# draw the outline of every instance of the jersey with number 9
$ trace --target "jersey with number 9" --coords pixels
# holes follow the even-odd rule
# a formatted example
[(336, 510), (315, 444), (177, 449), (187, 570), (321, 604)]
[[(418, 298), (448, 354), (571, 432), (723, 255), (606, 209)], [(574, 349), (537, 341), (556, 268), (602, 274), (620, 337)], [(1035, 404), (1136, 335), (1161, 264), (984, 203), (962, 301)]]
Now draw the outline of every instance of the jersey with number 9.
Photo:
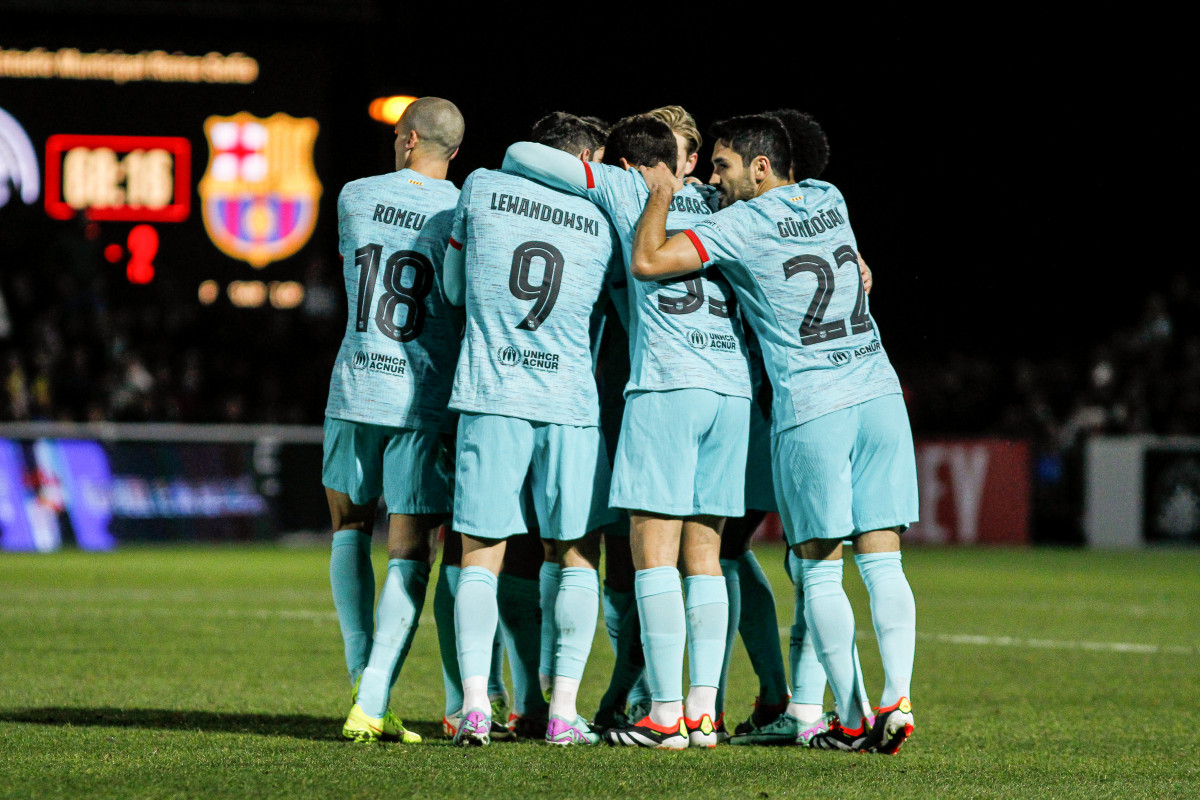
[(860, 276), (856, 243), (841, 193), (831, 184), (813, 180), (774, 189), (756, 198), (728, 206), (686, 232), (706, 266), (718, 264), (737, 294), (743, 313), (759, 339), (773, 388), (772, 429), (775, 434), (823, 415), (881, 396), (901, 392), (900, 382), (881, 345)]
[(611, 225), (594, 204), (509, 173), (478, 169), (466, 179), (455, 215), (451, 243), (465, 252), (466, 318), (464, 338), (450, 404), (454, 410), (508, 416), (535, 421), (578, 426), (598, 425), (598, 404), (590, 342), (590, 319), (617, 249)]
[(442, 286), (442, 264), (459, 191), (452, 183), (405, 170), (348, 182), (338, 198), (339, 244), (348, 303), (348, 323), (332, 374), (326, 416), (352, 421), (429, 430), (451, 430), (452, 423), (447, 407), (460, 342), (461, 314), (445, 301)]

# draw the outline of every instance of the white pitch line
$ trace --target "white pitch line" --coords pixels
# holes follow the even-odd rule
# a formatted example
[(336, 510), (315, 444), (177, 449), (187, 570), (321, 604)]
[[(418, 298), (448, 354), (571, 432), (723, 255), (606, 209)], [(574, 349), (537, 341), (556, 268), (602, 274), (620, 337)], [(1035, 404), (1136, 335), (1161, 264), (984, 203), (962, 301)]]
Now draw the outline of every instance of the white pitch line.
[[(1095, 652), (1126, 653), (1157, 655), (1182, 655), (1189, 656), (1200, 655), (1200, 647), (1144, 644), (1124, 642), (1096, 642), (1090, 641), (1041, 639), (1007, 636), (992, 636), (965, 634), (950, 634), (928, 633), (917, 631), (917, 639), (955, 645), (1036, 649), (1072, 650)], [(856, 640), (872, 641), (876, 638), (873, 630), (856, 630)], [(784, 637), (790, 637), (790, 627), (779, 626), (779, 634)]]
[[(23, 604), (0, 605), (0, 616), (50, 616), (58, 618), (69, 616), (92, 615), (178, 617), (279, 619), (288, 621), (329, 622), (338, 620), (335, 612), (300, 609), (273, 610), (269, 609), (191, 609), (185, 613), (176, 610), (158, 607), (154, 608), (92, 605), (68, 608)], [(1003, 647), (1153, 655), (1176, 655), (1191, 656), (1200, 655), (1200, 646), (1159, 645), (1123, 642), (1104, 642), (963, 634), (930, 633), (918, 631), (916, 638), (941, 644), (984, 647)], [(858, 630), (855, 638), (869, 642), (875, 638), (873, 630)], [(429, 624), (434, 622), (431, 614), (422, 614), (419, 622)], [(778, 630), (782, 637), (790, 637), (790, 627), (780, 626)]]

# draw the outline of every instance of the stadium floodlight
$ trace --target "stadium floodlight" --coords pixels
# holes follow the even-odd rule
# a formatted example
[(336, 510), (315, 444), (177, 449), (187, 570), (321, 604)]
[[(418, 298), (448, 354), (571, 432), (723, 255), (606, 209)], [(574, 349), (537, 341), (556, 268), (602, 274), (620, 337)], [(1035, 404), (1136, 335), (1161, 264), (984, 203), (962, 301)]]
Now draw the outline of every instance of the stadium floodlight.
[(372, 101), (369, 107), (369, 115), (376, 120), (391, 125), (395, 124), (409, 104), (418, 98), (405, 95), (396, 95), (398, 96), (380, 97)]

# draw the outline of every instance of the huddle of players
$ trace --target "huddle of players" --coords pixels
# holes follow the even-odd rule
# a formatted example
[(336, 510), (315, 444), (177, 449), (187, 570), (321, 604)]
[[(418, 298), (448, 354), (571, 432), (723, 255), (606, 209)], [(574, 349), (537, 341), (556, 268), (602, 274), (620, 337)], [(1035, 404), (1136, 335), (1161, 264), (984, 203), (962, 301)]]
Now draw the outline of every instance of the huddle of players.
[[(712, 188), (680, 183), (700, 142), (677, 155), (677, 133), (653, 114), (625, 118), (607, 135), (593, 120), (556, 113), (535, 125), (532, 141), (511, 146), (501, 171), (476, 170), (458, 192), (444, 177), (464, 131), (457, 108), (439, 98), (421, 98), (396, 123), (396, 172), (349, 183), (339, 198), (339, 232), (351, 314), (331, 383), (323, 475), (335, 528), (330, 575), (356, 700), (342, 732), (350, 739), (419, 741), (388, 709), (389, 694), (417, 627), (430, 571), (432, 535), (452, 510), (452, 525), (434, 603), (447, 695), (445, 726), (459, 744), (481, 744), (518, 732), (563, 745), (608, 743), (671, 749), (714, 746), (724, 734), (721, 692), (733, 635), (739, 624), (763, 686), (755, 711), (732, 741), (895, 753), (913, 729), (909, 691), (916, 623), (912, 596), (900, 565), (899, 533), (916, 518), (915, 463), (899, 383), (878, 342), (844, 202), (835, 187), (813, 179), (823, 166), (796, 158), (802, 137), (825, 141), (816, 124), (799, 113), (738, 117), (715, 125), (714, 174), (721, 210), (712, 213)], [(797, 589), (790, 700), (782, 667), (770, 588), (744, 542), (752, 520), (722, 541), (724, 522), (777, 504), (794, 554), (788, 564)], [(886, 675), (882, 702), (871, 721), (855, 653), (853, 617), (841, 586), (841, 541), (851, 539), (869, 592)], [(608, 549), (604, 612), (619, 662), (594, 726), (580, 716), (575, 703), (601, 604), (597, 568), (601, 530)], [(602, 314), (607, 304), (628, 334), (628, 378), (611, 473), (595, 374), (612, 384), (614, 327)], [(389, 568), (374, 621), (369, 536), (379, 495), (389, 509)], [(508, 646), (516, 696), (509, 727), (494, 719), (500, 639)], [(771, 380), (771, 443), (766, 433), (751, 364), (760, 360)], [(637, 688), (639, 643), (644, 657), (645, 713), (623, 714)], [(837, 713), (821, 714), (826, 674), (833, 688)], [(453, 466), (441, 455), (458, 413)], [(681, 691), (685, 642), (689, 658), (689, 692)], [(535, 529), (546, 549), (520, 544)], [(752, 432), (763, 455), (746, 459)], [(771, 476), (756, 475), (770, 448)], [(763, 613), (736, 612), (745, 597)]]

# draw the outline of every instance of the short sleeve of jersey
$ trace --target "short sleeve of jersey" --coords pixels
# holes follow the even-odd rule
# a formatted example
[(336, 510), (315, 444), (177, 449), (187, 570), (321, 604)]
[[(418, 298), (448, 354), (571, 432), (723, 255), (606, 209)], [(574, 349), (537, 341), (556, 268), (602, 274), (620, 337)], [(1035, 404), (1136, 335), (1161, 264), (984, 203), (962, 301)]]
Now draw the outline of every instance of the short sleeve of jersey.
[(648, 191), (640, 173), (604, 164), (586, 164), (590, 176), (586, 197), (607, 213), (619, 227), (635, 226), (644, 206)]
[(740, 233), (742, 227), (740, 217), (743, 210), (735, 205), (718, 212), (689, 230), (684, 232), (696, 249), (705, 267), (715, 264), (729, 264), (738, 263), (744, 250), (744, 242)]

